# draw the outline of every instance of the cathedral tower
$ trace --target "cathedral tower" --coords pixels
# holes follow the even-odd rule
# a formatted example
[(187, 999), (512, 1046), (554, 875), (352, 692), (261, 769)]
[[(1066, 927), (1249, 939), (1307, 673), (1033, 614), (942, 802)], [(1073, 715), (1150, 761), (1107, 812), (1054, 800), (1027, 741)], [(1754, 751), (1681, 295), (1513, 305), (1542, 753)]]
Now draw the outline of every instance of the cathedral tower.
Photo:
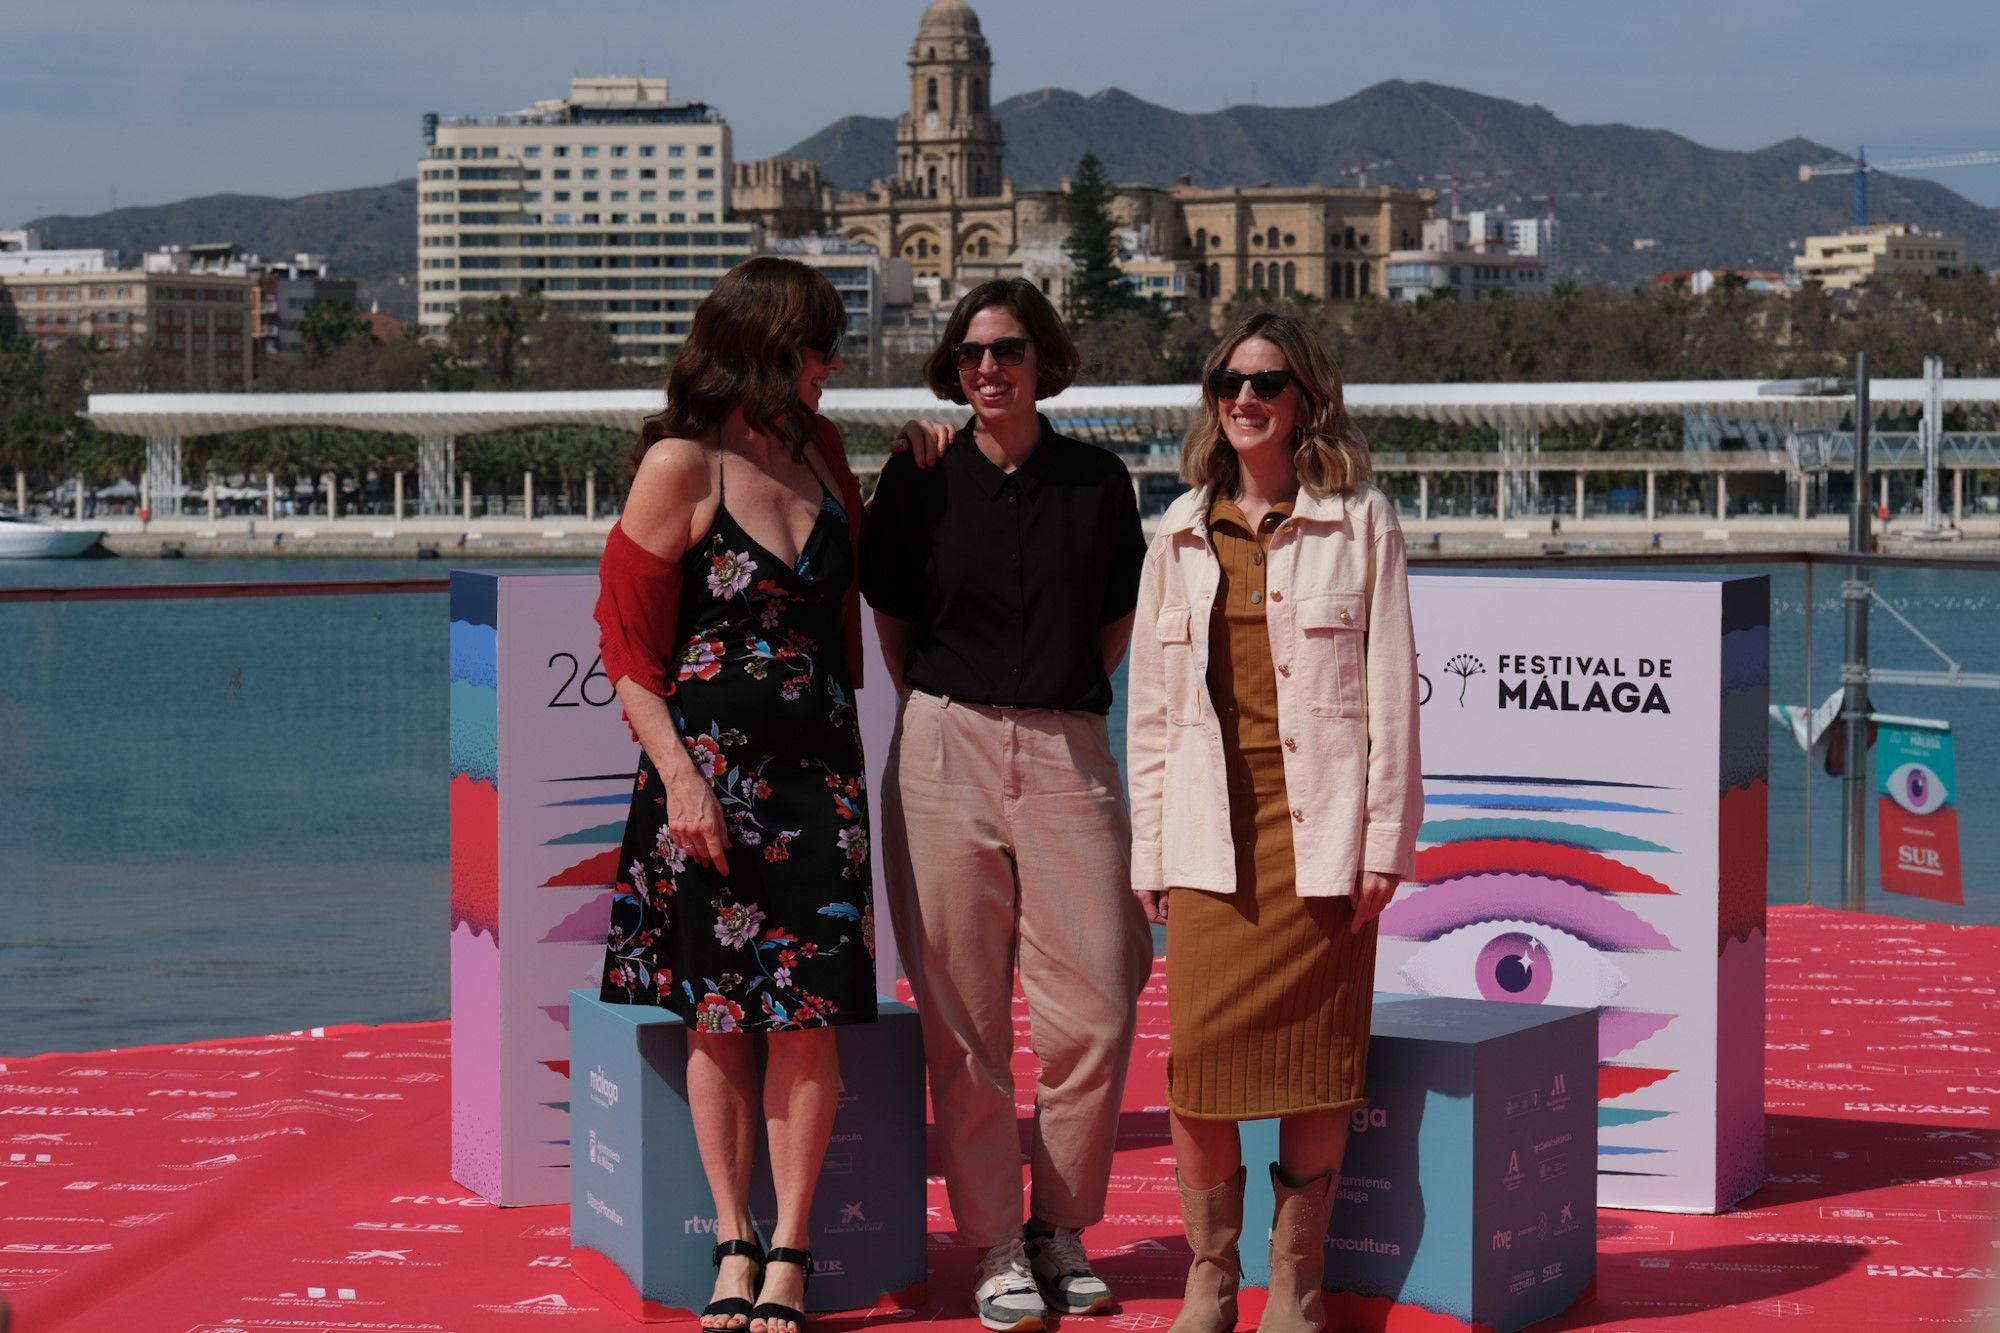
[(979, 198), (1001, 194), (1002, 133), (990, 110), (991, 54), (974, 11), (965, 0), (934, 0), (922, 16), (908, 62), (911, 73), (911, 110), (899, 118), (897, 128), (898, 181), (906, 190), (927, 197)]

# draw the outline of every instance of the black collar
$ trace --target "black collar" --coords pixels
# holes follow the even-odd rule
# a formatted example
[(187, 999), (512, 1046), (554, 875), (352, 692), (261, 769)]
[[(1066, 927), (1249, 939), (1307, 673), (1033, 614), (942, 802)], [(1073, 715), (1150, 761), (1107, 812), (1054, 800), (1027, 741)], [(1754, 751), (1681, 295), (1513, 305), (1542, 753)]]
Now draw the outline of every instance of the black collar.
[(1003, 470), (980, 450), (974, 437), (976, 418), (966, 421), (955, 438), (949, 456), (964, 456), (963, 466), (971, 470), (989, 498), (997, 499), (1011, 482), (1031, 499), (1050, 480), (1056, 460), (1052, 442), (1059, 437), (1046, 417), (1038, 413), (1040, 436), (1035, 449), (1012, 473)]

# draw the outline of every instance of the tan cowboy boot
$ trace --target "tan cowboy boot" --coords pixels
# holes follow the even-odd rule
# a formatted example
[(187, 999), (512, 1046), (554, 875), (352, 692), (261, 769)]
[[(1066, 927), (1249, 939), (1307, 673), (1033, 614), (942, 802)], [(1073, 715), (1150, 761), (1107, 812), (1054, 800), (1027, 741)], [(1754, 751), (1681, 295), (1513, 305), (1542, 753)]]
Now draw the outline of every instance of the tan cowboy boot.
[(1168, 1333), (1230, 1333), (1235, 1328), (1241, 1271), (1238, 1243), (1241, 1234), (1246, 1174), (1241, 1165), (1228, 1179), (1207, 1190), (1193, 1191), (1177, 1175), (1184, 1216), (1184, 1229), (1194, 1255), (1186, 1282), (1183, 1304)]
[(1324, 1275), (1325, 1239), (1334, 1200), (1334, 1173), (1330, 1172), (1298, 1186), (1290, 1186), (1275, 1163), (1270, 1168), (1276, 1204), (1269, 1256), (1269, 1300), (1258, 1333), (1321, 1333), (1325, 1326), (1322, 1280)]

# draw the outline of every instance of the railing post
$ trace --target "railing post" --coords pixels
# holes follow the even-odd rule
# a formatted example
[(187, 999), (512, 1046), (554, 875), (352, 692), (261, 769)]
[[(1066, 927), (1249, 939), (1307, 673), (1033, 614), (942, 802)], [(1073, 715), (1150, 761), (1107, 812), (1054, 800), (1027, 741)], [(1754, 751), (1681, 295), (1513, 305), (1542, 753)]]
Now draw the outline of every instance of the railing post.
[(404, 473), (398, 469), (394, 474), (393, 522), (400, 524), (404, 518), (405, 497), (404, 490)]
[(463, 521), (469, 524), (473, 519), (473, 485), (472, 474), (468, 471), (462, 474), (462, 495)]
[[(1848, 911), (1866, 910), (1866, 830), (1868, 693), (1867, 688), (1868, 582), (1866, 567), (1855, 565), (1842, 585), (1845, 615), (1845, 648), (1841, 673), (1846, 749), (1843, 777), (1842, 826), (1843, 830), (1842, 905)], [(1866, 352), (1856, 355), (1854, 411), (1854, 487), (1850, 517), (1849, 552), (1864, 555), (1871, 543), (1868, 485), (1871, 414)]]
[(73, 478), (73, 508), (74, 518), (79, 521), (85, 519), (84, 478), (79, 474)]
[(596, 521), (596, 494), (595, 471), (586, 472), (585, 485), (585, 515), (586, 521)]

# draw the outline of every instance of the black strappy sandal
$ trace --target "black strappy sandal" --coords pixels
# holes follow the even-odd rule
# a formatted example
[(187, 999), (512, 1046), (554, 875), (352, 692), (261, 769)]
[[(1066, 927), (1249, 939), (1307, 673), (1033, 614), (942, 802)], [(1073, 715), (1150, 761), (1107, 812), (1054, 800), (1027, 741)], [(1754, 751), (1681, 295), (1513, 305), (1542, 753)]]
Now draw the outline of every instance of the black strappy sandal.
[[(810, 1251), (792, 1247), (774, 1246), (765, 1255), (766, 1267), (771, 1263), (789, 1263), (800, 1267), (802, 1272), (801, 1299), (802, 1303), (809, 1288), (813, 1260)], [(758, 1302), (751, 1311), (751, 1321), (764, 1320), (768, 1326), (773, 1320), (782, 1320), (801, 1330), (805, 1327), (805, 1315), (801, 1310), (773, 1302)]]
[[(739, 1256), (751, 1259), (756, 1268), (749, 1283), (753, 1293), (761, 1288), (763, 1271), (769, 1259), (758, 1240), (733, 1239), (719, 1242), (712, 1249), (712, 1264), (718, 1271), (726, 1257)], [(747, 1330), (749, 1321), (756, 1317), (756, 1309), (751, 1300), (739, 1295), (712, 1300), (700, 1313), (700, 1318), (744, 1316), (746, 1320), (743, 1330)], [(708, 1333), (741, 1333), (741, 1330), (709, 1330)]]

